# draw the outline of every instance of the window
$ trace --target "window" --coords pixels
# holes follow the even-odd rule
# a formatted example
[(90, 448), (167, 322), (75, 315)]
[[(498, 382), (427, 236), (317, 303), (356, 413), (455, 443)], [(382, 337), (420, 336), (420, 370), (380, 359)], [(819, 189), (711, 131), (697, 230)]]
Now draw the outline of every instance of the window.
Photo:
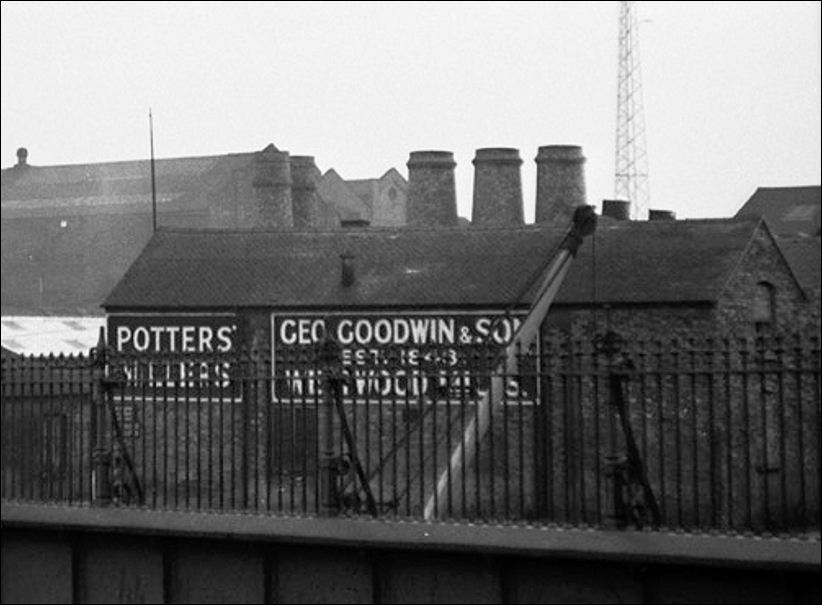
[(772, 324), (775, 319), (775, 288), (771, 283), (763, 281), (757, 284), (755, 294), (752, 303), (752, 319), (758, 327), (762, 327)]

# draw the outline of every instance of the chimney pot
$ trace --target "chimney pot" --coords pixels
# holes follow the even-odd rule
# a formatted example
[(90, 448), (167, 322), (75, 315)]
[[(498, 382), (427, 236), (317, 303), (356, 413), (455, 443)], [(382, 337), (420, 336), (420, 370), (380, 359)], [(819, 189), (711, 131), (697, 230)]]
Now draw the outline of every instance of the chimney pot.
[(366, 228), (370, 226), (370, 222), (366, 219), (362, 218), (350, 218), (346, 219), (340, 219), (340, 227), (343, 229), (362, 229)]
[(407, 164), (408, 172), (407, 224), (411, 226), (424, 227), (451, 227), (457, 225), (457, 216), (454, 172), (455, 164), (452, 151), (416, 151), (410, 153)]
[(354, 263), (355, 256), (349, 253), (345, 253), (340, 255), (342, 266), (341, 282), (343, 287), (346, 288), (353, 286), (356, 281), (356, 277)]
[(17, 160), (17, 166), (28, 166), (27, 162), (28, 152), (27, 148), (23, 147), (19, 147), (16, 152)]
[(676, 220), (676, 215), (674, 211), (668, 210), (649, 210), (648, 221), (672, 221)]
[(624, 200), (610, 199), (602, 201), (602, 216), (608, 217), (616, 220), (625, 221), (630, 220), (630, 212), (631, 202)]
[(585, 159), (580, 146), (570, 145), (551, 145), (539, 147), (537, 158), (537, 194), (535, 216), (536, 222), (568, 222), (577, 207), (586, 205), (586, 196), (584, 170)]
[(477, 150), (473, 162), (475, 170), (472, 217), (472, 224), (480, 226), (497, 225), (514, 226), (523, 224), (523, 205), (520, 169), (522, 162), (517, 148), (482, 148)]

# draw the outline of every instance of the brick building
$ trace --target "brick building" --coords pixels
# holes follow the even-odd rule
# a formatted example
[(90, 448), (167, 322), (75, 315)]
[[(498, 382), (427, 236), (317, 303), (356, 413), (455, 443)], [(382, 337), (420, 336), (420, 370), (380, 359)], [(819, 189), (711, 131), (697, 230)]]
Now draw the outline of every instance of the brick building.
[(571, 331), (580, 336), (611, 328), (636, 338), (651, 339), (664, 335), (680, 337), (753, 333), (790, 333), (814, 321), (813, 310), (803, 289), (763, 219), (749, 217), (740, 219), (717, 219), (637, 222), (604, 220), (591, 241), (583, 246), (549, 320), (553, 327)]
[[(108, 313), (236, 313), (247, 335), (257, 333), (257, 342), (270, 342), (271, 314), (299, 311), (315, 313), (459, 313), (483, 311), (492, 314), (525, 310), (532, 299), (535, 278), (544, 270), (565, 231), (555, 226), (535, 225), (516, 227), (429, 229), (358, 229), (324, 232), (163, 230), (158, 232), (105, 302)], [(812, 319), (806, 296), (764, 222), (758, 219), (714, 219), (693, 221), (605, 222), (590, 241), (583, 245), (546, 321), (549, 327), (584, 336), (610, 328), (641, 338), (678, 334), (682, 336), (791, 332)], [(344, 272), (351, 271), (350, 283), (345, 283)]]
[[(513, 309), (524, 311), (531, 301), (533, 285), (564, 234), (571, 209), (585, 203), (583, 156), (578, 146), (546, 146), (537, 153), (537, 225), (523, 225), (519, 150), (504, 148), (477, 149), (475, 163), (474, 220), (467, 230), (457, 223), (453, 154), (443, 151), (419, 151), (410, 153), (406, 228), (359, 228), (330, 231), (264, 230), (168, 230), (158, 233), (105, 302), (108, 312), (174, 312), (180, 310), (237, 314), (242, 324), (268, 342), (271, 313), (308, 309), (313, 313), (423, 311), (431, 313), (481, 311), (497, 314)], [(789, 333), (815, 320), (804, 291), (764, 220), (755, 216), (734, 219), (623, 221), (625, 202), (606, 201), (600, 228), (581, 249), (547, 319), (548, 326), (583, 336), (613, 328), (638, 338), (666, 334)], [(342, 187), (343, 180), (333, 174), (326, 182), (329, 191)], [(364, 212), (352, 197), (346, 210), (353, 216)], [(671, 219), (670, 213), (655, 212), (656, 218)]]
[(737, 217), (762, 216), (767, 222), (792, 269), (811, 300), (811, 311), (819, 322), (822, 299), (822, 233), (819, 228), (822, 221), (822, 188), (818, 186), (798, 187), (759, 188), (739, 210)]
[[(150, 164), (147, 160), (61, 166), (35, 166), (28, 163), (28, 151), (20, 149), (16, 166), (2, 170), (2, 314), (49, 314), (76, 315), (99, 314), (101, 302), (152, 236), (152, 218)], [(406, 182), (395, 170), (378, 179), (347, 182), (330, 170), (323, 177), (310, 156), (292, 156), (271, 145), (261, 152), (156, 160), (157, 222), (160, 227), (237, 228), (272, 226), (270, 212), (279, 198), (287, 208), (275, 224), (296, 228), (337, 228), (342, 220), (358, 219), (374, 220), (376, 224), (392, 224), (404, 218)], [(333, 189), (323, 185), (336, 177), (338, 181)]]

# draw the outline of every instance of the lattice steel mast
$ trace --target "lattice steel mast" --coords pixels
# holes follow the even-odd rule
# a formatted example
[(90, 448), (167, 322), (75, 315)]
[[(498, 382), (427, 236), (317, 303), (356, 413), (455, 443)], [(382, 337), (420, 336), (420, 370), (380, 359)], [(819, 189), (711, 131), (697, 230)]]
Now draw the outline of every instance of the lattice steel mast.
[(624, 0), (620, 3), (619, 24), (619, 43), (615, 172), (615, 198), (631, 201), (631, 217), (635, 219), (646, 218), (650, 200), (647, 151), (646, 147), (639, 51), (638, 24), (634, 2)]

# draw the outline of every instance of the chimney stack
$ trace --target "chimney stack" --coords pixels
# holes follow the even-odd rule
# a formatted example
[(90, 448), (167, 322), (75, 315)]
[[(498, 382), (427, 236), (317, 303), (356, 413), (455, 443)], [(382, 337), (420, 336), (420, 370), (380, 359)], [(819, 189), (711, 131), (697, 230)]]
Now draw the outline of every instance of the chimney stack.
[(293, 225), (295, 229), (301, 230), (314, 229), (320, 227), (320, 202), (317, 192), (317, 185), (321, 174), (315, 163), (313, 156), (291, 156), (290, 165), (292, 184), (291, 188)]
[(24, 167), (28, 166), (27, 161), (28, 154), (28, 150), (24, 147), (18, 148), (16, 153), (17, 157), (17, 162), (16, 167)]
[(411, 151), (407, 164), (408, 173), (407, 225), (413, 227), (451, 227), (457, 225), (457, 216), (454, 171), (455, 165), (452, 152), (444, 151)]
[(648, 221), (676, 221), (676, 215), (674, 211), (668, 210), (649, 210)]
[(289, 228), (293, 226), (292, 196), (291, 189), (292, 184), (289, 152), (281, 152), (272, 144), (257, 154), (255, 161), (255, 176), (253, 182), (256, 207), (251, 217), (254, 227), (271, 228)]
[(523, 202), (520, 169), (522, 162), (518, 149), (508, 148), (478, 148), (473, 163), (475, 167), (472, 216), (472, 225), (481, 226), (515, 226), (523, 224)]
[(340, 228), (346, 230), (367, 229), (370, 225), (370, 221), (366, 219), (360, 218), (344, 218), (340, 220)]
[(630, 210), (631, 204), (629, 201), (623, 200), (609, 199), (611, 200), (603, 200), (602, 205), (602, 216), (622, 221), (630, 221)]
[(580, 146), (566, 145), (540, 146), (536, 159), (537, 167), (537, 188), (535, 218), (536, 223), (553, 222), (563, 224), (570, 221), (576, 208), (586, 205), (584, 166), (585, 159)]
[(341, 283), (344, 288), (352, 287), (356, 281), (356, 277), (354, 263), (355, 256), (350, 253), (345, 253), (340, 256), (342, 264), (341, 270)]

